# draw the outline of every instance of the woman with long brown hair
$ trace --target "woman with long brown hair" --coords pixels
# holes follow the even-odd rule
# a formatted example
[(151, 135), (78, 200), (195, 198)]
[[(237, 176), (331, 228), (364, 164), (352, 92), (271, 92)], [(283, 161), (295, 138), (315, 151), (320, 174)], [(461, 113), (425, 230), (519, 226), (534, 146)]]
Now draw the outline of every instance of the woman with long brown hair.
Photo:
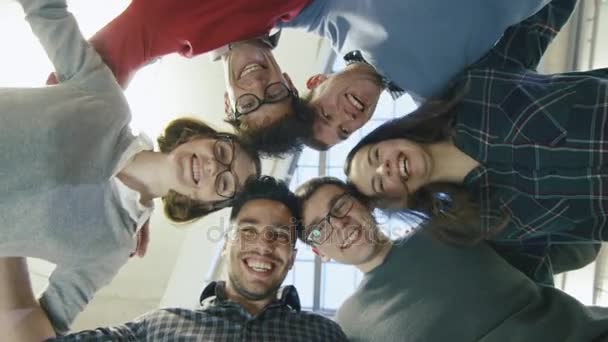
[[(494, 49), (480, 62), (464, 72), (455, 82), (454, 88), (441, 100), (428, 102), (413, 113), (384, 124), (365, 137), (349, 154), (345, 169), (350, 181), (378, 207), (399, 211), (403, 214), (420, 213), (439, 221), (433, 233), (442, 240), (463, 245), (474, 244), (482, 240), (491, 240), (497, 249), (521, 269), (539, 282), (552, 283), (552, 273), (586, 264), (595, 258), (601, 241), (608, 239), (608, 137), (608, 70), (546, 75), (537, 74), (534, 69), (548, 44), (569, 16), (575, 4), (573, 0), (554, 0), (535, 16), (509, 29)], [(561, 258), (568, 253), (575, 253), (572, 258)], [(559, 260), (558, 267), (552, 269), (552, 262)], [(561, 252), (550, 260), (555, 249)]]

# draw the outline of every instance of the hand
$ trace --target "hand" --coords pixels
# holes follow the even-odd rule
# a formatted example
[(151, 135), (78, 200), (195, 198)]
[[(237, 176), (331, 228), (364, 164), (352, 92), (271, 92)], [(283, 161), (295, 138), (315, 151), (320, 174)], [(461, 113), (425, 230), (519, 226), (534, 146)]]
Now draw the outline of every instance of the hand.
[(135, 250), (131, 253), (130, 257), (137, 256), (141, 258), (145, 256), (149, 242), (150, 238), (149, 234), (149, 224), (150, 220), (148, 219), (141, 228), (136, 234), (137, 240), (137, 244)]

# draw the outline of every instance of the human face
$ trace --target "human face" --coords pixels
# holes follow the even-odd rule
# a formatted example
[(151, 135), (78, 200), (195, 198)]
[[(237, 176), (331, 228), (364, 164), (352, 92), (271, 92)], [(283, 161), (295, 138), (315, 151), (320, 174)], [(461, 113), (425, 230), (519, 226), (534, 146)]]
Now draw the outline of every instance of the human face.
[(169, 180), (171, 184), (171, 190), (175, 191), (194, 200), (205, 202), (216, 202), (231, 198), (240, 190), (247, 179), (256, 173), (254, 162), (238, 143), (227, 137), (223, 138), (201, 138), (192, 140), (182, 144), (169, 153), (169, 160), (174, 171)]
[[(252, 94), (266, 102), (255, 110), (238, 118), (242, 127), (249, 129), (256, 129), (268, 126), (292, 111), (292, 97), (297, 96), (297, 92), (288, 75), (282, 72), (269, 47), (257, 40), (249, 40), (234, 44), (231, 49), (222, 59), (224, 67), (226, 85), (225, 102), (226, 114), (230, 117), (234, 115), (237, 100), (247, 94)], [(282, 83), (290, 89), (290, 95), (279, 101), (271, 101), (272, 94), (267, 93), (268, 86), (274, 83)]]
[(310, 78), (307, 84), (308, 88), (313, 90), (310, 103), (315, 109), (317, 116), (313, 126), (313, 134), (317, 140), (328, 146), (332, 146), (346, 139), (355, 131), (360, 128), (371, 118), (383, 89), (378, 74), (368, 65), (357, 63), (349, 66), (340, 72), (328, 76), (324, 75), (317, 75)]
[(293, 236), (294, 224), (292, 212), (282, 203), (265, 199), (251, 200), (243, 206), (234, 221), (234, 236), (227, 241), (227, 246), (225, 250), (230, 259), (229, 272), (229, 286), (243, 297), (252, 300), (262, 300), (274, 296), (294, 262), (296, 251), (293, 247)]
[(357, 151), (351, 162), (349, 178), (361, 193), (371, 197), (391, 199), (403, 206), (407, 206), (407, 198), (429, 182), (433, 165), (431, 156), (423, 145), (404, 139), (393, 139), (367, 145)]
[(325, 259), (333, 259), (340, 263), (352, 265), (361, 265), (372, 259), (380, 248), (378, 236), (378, 228), (369, 210), (357, 200), (353, 198), (349, 210), (342, 210), (343, 217), (338, 218), (328, 215), (336, 203), (344, 198), (345, 191), (336, 185), (323, 185), (303, 204), (303, 221), (305, 229), (304, 237), (310, 236), (312, 230), (316, 229), (318, 223), (328, 219), (333, 229), (332, 233), (320, 232), (327, 237), (322, 243), (313, 245), (321, 256)]

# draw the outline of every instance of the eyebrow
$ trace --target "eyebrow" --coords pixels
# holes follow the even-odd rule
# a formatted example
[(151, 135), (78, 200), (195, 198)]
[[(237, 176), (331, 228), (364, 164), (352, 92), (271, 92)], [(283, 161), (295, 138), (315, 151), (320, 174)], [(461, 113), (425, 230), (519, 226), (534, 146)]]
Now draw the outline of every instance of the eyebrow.
[(322, 107), (320, 106), (316, 106), (317, 111), (316, 112), (316, 116), (321, 118), (323, 122), (327, 125), (330, 123), (330, 120), (329, 120), (322, 114), (325, 113)]
[(249, 224), (253, 225), (260, 224), (260, 221), (256, 219), (250, 218), (245, 218), (241, 220), (239, 220), (237, 221), (237, 225), (245, 224)]

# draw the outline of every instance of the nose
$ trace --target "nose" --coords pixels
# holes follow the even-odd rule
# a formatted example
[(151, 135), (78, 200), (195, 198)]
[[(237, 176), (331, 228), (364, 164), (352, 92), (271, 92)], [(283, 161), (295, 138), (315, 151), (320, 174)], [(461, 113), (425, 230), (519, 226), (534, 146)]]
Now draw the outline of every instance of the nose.
[(336, 218), (332, 217), (332, 225), (338, 230), (342, 231), (349, 224), (351, 220), (348, 214), (345, 217), (341, 218)]
[(391, 165), (390, 160), (386, 160), (386, 161), (380, 164), (376, 170), (376, 173), (380, 175), (385, 175), (388, 177), (392, 176), (391, 175)]
[(271, 254), (273, 250), (274, 243), (276, 242), (276, 239), (272, 237), (272, 232), (266, 230), (262, 231), (264, 232), (259, 233), (255, 241), (255, 245), (254, 247), (256, 251), (262, 255)]
[(219, 163), (215, 158), (211, 158), (207, 160), (207, 162), (204, 167), (205, 171), (209, 177), (215, 177), (218, 173), (222, 166)]

